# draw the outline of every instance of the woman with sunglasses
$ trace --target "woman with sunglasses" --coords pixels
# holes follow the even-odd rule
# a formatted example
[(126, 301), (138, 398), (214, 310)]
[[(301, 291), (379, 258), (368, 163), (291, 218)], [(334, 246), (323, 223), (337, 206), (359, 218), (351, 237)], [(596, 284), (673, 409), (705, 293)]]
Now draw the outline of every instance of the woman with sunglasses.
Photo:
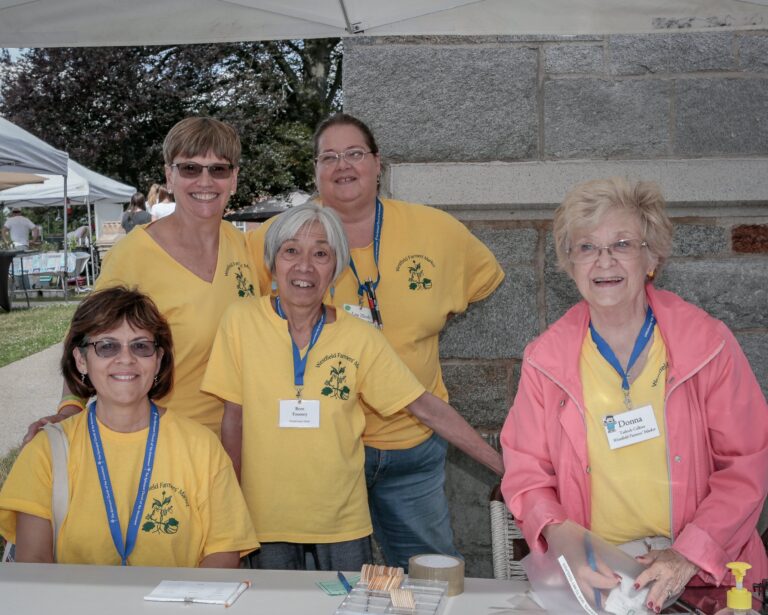
[[(688, 601), (699, 603), (700, 587), (732, 582), (725, 564), (735, 560), (752, 564), (744, 583), (746, 588), (768, 576), (768, 558), (755, 527), (768, 490), (768, 406), (747, 360), (730, 330), (721, 322), (670, 292), (655, 289), (653, 281), (671, 251), (673, 228), (657, 185), (612, 178), (588, 182), (572, 188), (555, 214), (553, 231), (559, 265), (572, 279), (584, 299), (526, 348), (517, 395), (501, 434), (506, 469), (501, 490), (529, 545), (537, 552), (551, 546), (561, 553), (571, 531), (567, 519), (580, 525), (635, 556), (648, 568), (634, 580), (640, 588), (648, 587), (646, 606), (658, 613), (671, 598), (689, 587)], [(598, 596), (620, 583), (611, 570), (583, 559), (576, 575), (589, 586), (586, 596)]]
[[(381, 157), (374, 135), (366, 124), (351, 115), (340, 113), (320, 123), (314, 135), (315, 175), (320, 201), (339, 215), (351, 248), (350, 267), (341, 274), (331, 303), (352, 316), (356, 316), (379, 328), (391, 345), (427, 391), (447, 402), (448, 394), (442, 378), (438, 349), (439, 335), (450, 315), (465, 311), (469, 304), (489, 297), (505, 277), (491, 251), (455, 218), (437, 209), (378, 197)], [(386, 417), (367, 411), (364, 437), (367, 486), (374, 534), (388, 565), (406, 567), (411, 556), (422, 553), (438, 553), (459, 556), (453, 538), (447, 498), (444, 490), (447, 443), (405, 409)], [(266, 224), (248, 236), (254, 263), (262, 252)], [(265, 267), (258, 268), (262, 293), (269, 292), (271, 274)], [(465, 421), (462, 429), (473, 430)]]
[(149, 298), (139, 292), (119, 286), (94, 293), (78, 306), (65, 341), (61, 367), (67, 385), (73, 393), (86, 398), (96, 395), (86, 411), (61, 423), (69, 448), (67, 459), (68, 491), (67, 514), (60, 523), (55, 545), (52, 524), (52, 455), (47, 435), (40, 433), (22, 451), (0, 493), (0, 534), (16, 542), (16, 561), (117, 565), (187, 567), (237, 567), (240, 556), (260, 546), (229, 458), (214, 433), (195, 422), (157, 406), (154, 400), (166, 396), (172, 387), (174, 366), (170, 327)]
[[(215, 398), (200, 392), (200, 384), (221, 316), (229, 304), (257, 294), (243, 234), (221, 218), (229, 198), (236, 191), (239, 158), (241, 150), (239, 137), (233, 127), (212, 118), (190, 117), (176, 124), (167, 135), (163, 145), (166, 179), (176, 198), (176, 207), (173, 213), (147, 225), (137, 228), (113, 247), (106, 256), (96, 286), (96, 290), (119, 284), (137, 288), (151, 297), (168, 321), (173, 332), (176, 349), (176, 369), (173, 387), (157, 403), (194, 420), (219, 433), (224, 404)], [(60, 418), (83, 410), (84, 401), (66, 391), (58, 410)], [(44, 422), (58, 419), (55, 415), (32, 424), (26, 438), (31, 438)]]

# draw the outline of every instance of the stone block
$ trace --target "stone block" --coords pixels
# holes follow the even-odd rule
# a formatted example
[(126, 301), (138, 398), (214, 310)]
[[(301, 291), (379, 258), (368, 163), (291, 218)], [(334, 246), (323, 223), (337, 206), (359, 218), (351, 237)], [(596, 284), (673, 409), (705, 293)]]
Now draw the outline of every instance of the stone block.
[(768, 333), (764, 332), (757, 332), (753, 333), (737, 333), (736, 337), (749, 361), (753, 371), (762, 389), (764, 395), (768, 398)]
[(578, 158), (626, 158), (630, 157), (647, 158), (666, 155), (670, 144), (669, 123), (664, 118), (669, 116), (671, 87), (669, 82), (649, 80), (611, 81), (593, 78), (553, 80), (546, 82), (544, 88), (544, 156), (561, 159)]
[(511, 403), (510, 392), (511, 387), (516, 385), (519, 375), (519, 367), (510, 365), (505, 361), (442, 361), (443, 378), (447, 387), (451, 403), (472, 426), (501, 429)]
[(544, 46), (544, 66), (546, 74), (598, 73), (605, 73), (605, 47), (601, 44), (565, 44), (561, 45)]
[(344, 109), (366, 121), (376, 135), (385, 160), (438, 161), (520, 160), (534, 158), (538, 155), (537, 72), (537, 50), (531, 47), (497, 46), (356, 45), (350, 42), (345, 49), (344, 66)]
[(530, 228), (512, 229), (479, 227), (471, 229), (474, 235), (480, 239), (494, 254), (500, 265), (504, 268), (513, 264), (530, 263), (534, 260), (538, 238), (538, 231)]
[(726, 228), (711, 225), (683, 224), (678, 223), (675, 226), (672, 250), (672, 256), (698, 256), (722, 254), (728, 251), (728, 232)]
[(441, 334), (440, 345), (441, 359), (457, 358), (462, 359), (504, 359), (520, 357), (526, 343), (537, 334), (536, 277), (532, 266), (517, 265), (505, 267), (506, 279), (490, 298), (471, 306), (467, 312), (457, 315), (450, 320)]
[(676, 154), (699, 156), (764, 154), (768, 152), (768, 77), (759, 79), (718, 78), (677, 80), (676, 85), (676, 110), (674, 150)]
[(768, 224), (759, 225), (755, 224), (753, 225), (739, 225), (733, 228), (731, 234), (732, 250), (737, 253), (768, 253)]
[(733, 53), (733, 34), (729, 32), (710, 33), (712, 32), (698, 33), (653, 34), (639, 35), (613, 35), (608, 39), (608, 73), (619, 75), (630, 75), (682, 73), (717, 70), (721, 71), (734, 70), (736, 66), (736, 60)]
[(569, 276), (557, 266), (553, 235), (551, 231), (546, 234), (545, 251), (544, 280), (546, 303), (546, 323), (548, 327), (562, 316), (571, 307), (581, 300), (581, 296), (575, 284)]
[(737, 38), (739, 53), (740, 66), (744, 71), (761, 72), (768, 72), (768, 35), (764, 34), (753, 34), (745, 33)]
[(466, 576), (492, 577), (492, 564), (489, 501), (490, 491), (499, 482), (500, 478), (453, 447), (449, 447), (446, 474), (446, 494), (448, 498), (456, 547), (466, 559)]
[(768, 327), (768, 269), (764, 258), (732, 258), (707, 259), (694, 261), (672, 261), (666, 266), (657, 283), (659, 287), (675, 292), (684, 299), (700, 307), (735, 330)]

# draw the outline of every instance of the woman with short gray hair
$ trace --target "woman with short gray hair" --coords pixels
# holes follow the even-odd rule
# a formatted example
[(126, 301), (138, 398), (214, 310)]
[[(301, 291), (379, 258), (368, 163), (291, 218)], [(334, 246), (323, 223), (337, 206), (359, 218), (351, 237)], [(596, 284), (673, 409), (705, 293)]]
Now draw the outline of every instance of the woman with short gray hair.
[(347, 240), (336, 212), (310, 204), (293, 208), (278, 216), (265, 235), (264, 258), (272, 273), (275, 296), (242, 302), (224, 314), (214, 345), (202, 389), (226, 401), (221, 439), (235, 466), (263, 549), (250, 562), (253, 567), (277, 569), (304, 569), (311, 558), (310, 568), (329, 570), (354, 570), (371, 561), (370, 535), (373, 529), (367, 504), (362, 435), (366, 424), (364, 405), (386, 418), (404, 407), (459, 448), (500, 473), (501, 459), (450, 405), (427, 392), (386, 341), (381, 332), (341, 310), (323, 303), (349, 259)]

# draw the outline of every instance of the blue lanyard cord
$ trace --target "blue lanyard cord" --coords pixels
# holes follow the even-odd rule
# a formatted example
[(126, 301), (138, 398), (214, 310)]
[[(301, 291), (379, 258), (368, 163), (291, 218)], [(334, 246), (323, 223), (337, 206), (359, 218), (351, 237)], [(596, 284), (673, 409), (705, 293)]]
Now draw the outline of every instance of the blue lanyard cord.
[(92, 449), (99, 477), (108, 522), (114, 545), (121, 559), (121, 565), (126, 566), (128, 557), (134, 549), (141, 520), (150, 485), (159, 430), (159, 412), (154, 403), (150, 402), (151, 409), (149, 429), (142, 469), (142, 473), (128, 526), (124, 544), (122, 535), (118, 513), (96, 417), (95, 401), (89, 406), (88, 421), (88, 426)]
[(592, 338), (600, 353), (617, 372), (621, 378), (622, 382), (622, 388), (626, 394), (630, 388), (628, 377), (629, 372), (651, 339), (656, 320), (653, 313), (650, 305), (647, 310), (644, 323), (639, 333), (627, 365), (626, 370), (622, 368), (621, 364), (613, 351), (608, 344), (599, 334), (595, 329), (590, 321), (589, 326)]
[[(379, 258), (382, 228), (383, 226), (383, 205), (377, 197), (375, 208), (374, 237), (373, 235), (374, 261), (377, 272), (377, 279), (370, 283), (375, 292), (381, 279), (381, 274), (379, 268)], [(350, 254), (350, 259), (349, 266), (358, 283), (358, 294), (361, 299), (367, 291), (364, 281), (360, 279), (352, 256)]]
[[(306, 353), (302, 359), (299, 348), (291, 336), (293, 355), (294, 383), (297, 388), (304, 386), (304, 376), (308, 357), (311, 350), (318, 340), (324, 326), (326, 315), (326, 310), (324, 305), (322, 305), (321, 315), (313, 327), (308, 347)], [(275, 311), (281, 318), (287, 321), (287, 318), (282, 308), (279, 295), (275, 299)], [(297, 395), (300, 396), (300, 389)]]

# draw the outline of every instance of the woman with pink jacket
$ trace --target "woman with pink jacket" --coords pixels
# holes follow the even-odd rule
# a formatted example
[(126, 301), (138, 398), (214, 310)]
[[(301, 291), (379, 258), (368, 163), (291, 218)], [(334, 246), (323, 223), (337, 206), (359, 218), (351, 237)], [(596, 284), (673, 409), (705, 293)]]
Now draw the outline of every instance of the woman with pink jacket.
[[(755, 528), (768, 490), (768, 406), (747, 360), (730, 330), (721, 322), (672, 293), (655, 289), (652, 282), (671, 250), (672, 225), (665, 212), (663, 199), (657, 185), (614, 178), (583, 183), (572, 189), (554, 215), (554, 236), (559, 264), (574, 281), (584, 299), (526, 348), (519, 389), (501, 435), (506, 472), (501, 486), (505, 499), (531, 548), (540, 551), (557, 544), (562, 522), (572, 520), (630, 553), (648, 567), (636, 579), (637, 587), (649, 587), (647, 606), (658, 613), (666, 600), (684, 589), (730, 582), (725, 563), (737, 560), (751, 563), (745, 587), (768, 576), (768, 558)], [(587, 574), (594, 589), (610, 589), (618, 583), (611, 571), (599, 566)]]

